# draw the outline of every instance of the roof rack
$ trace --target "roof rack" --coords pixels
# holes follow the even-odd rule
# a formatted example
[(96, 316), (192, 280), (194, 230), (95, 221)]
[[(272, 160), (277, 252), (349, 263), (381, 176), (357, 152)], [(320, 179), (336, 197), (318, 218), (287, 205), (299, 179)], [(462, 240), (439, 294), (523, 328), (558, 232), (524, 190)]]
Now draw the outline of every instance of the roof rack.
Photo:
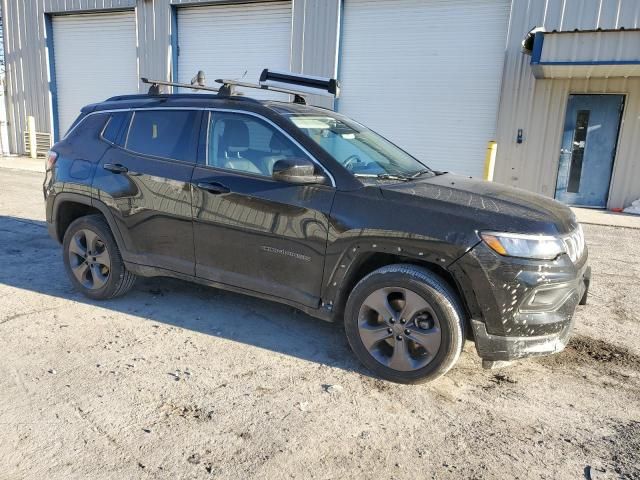
[(141, 77), (141, 81), (146, 84), (150, 84), (151, 86), (148, 92), (149, 95), (161, 95), (160, 86), (171, 86), (176, 87), (187, 88), (195, 90), (201, 90), (214, 92), (218, 92), (220, 90), (217, 88), (211, 87), (201, 84), (194, 83), (188, 84), (158, 80), (151, 80), (145, 77)]
[(140, 78), (143, 83), (151, 84), (148, 95), (161, 95), (160, 86), (169, 86), (216, 92), (221, 96), (236, 96), (242, 94), (236, 91), (236, 87), (250, 88), (294, 95), (294, 103), (306, 104), (306, 96), (310, 94), (338, 97), (340, 91), (339, 82), (335, 79), (277, 71), (271, 71), (264, 69), (261, 74), (259, 84), (226, 79), (216, 79), (222, 86), (218, 88), (206, 86), (204, 72), (200, 71), (193, 78), (189, 84), (156, 80), (150, 80), (145, 77)]
[(291, 88), (292, 85), (295, 91), (318, 95), (339, 97), (340, 91), (340, 86), (337, 79), (307, 75), (281, 71), (271, 71), (265, 68), (262, 72), (259, 80), (261, 85), (271, 88)]
[(218, 95), (223, 96), (229, 96), (240, 95), (241, 93), (235, 91), (235, 87), (239, 87), (250, 88), (294, 95), (294, 103), (306, 104), (306, 96), (295, 90), (283, 88), (276, 88), (264, 85), (250, 83), (226, 79), (216, 79), (215, 82), (222, 84), (222, 86), (219, 90)]

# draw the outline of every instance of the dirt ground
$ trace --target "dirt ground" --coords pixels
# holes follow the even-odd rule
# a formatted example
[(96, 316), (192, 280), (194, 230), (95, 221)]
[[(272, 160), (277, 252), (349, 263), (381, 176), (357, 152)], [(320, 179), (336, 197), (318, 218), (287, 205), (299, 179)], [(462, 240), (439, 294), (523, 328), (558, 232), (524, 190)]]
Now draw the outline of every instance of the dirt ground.
[(102, 479), (125, 478), (318, 478), (479, 478), (586, 479), (640, 478), (640, 230), (585, 226), (593, 270), (593, 284), (588, 306), (578, 310), (575, 336), (566, 351), (550, 358), (526, 360), (499, 371), (483, 371), (472, 344), (468, 343), (458, 364), (445, 378), (423, 386), (401, 386), (372, 378), (353, 358), (340, 327), (319, 321), (281, 305), (167, 279), (142, 280), (128, 296), (109, 302), (92, 302), (76, 294), (64, 274), (59, 246), (48, 237), (44, 222), (40, 174), (0, 168), (0, 478)]

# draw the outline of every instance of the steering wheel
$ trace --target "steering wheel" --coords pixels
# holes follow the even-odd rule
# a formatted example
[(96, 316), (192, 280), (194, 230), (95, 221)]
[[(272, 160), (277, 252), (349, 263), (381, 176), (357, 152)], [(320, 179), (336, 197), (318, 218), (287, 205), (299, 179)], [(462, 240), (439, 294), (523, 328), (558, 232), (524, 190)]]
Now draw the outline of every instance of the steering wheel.
[(362, 163), (362, 161), (357, 154), (353, 154), (348, 157), (344, 161), (343, 165), (346, 169), (351, 170), (355, 163)]

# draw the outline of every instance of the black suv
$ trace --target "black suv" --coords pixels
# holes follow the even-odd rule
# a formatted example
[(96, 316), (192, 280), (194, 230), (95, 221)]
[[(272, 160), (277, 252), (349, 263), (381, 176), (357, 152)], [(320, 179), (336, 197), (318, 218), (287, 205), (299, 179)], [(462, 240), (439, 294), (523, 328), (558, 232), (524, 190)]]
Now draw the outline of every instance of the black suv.
[(343, 321), (348, 341), (361, 362), (381, 378), (412, 384), (444, 375), (457, 360), (466, 337), (472, 338), (485, 366), (533, 355), (560, 352), (569, 338), (575, 306), (586, 299), (590, 273), (582, 230), (570, 209), (556, 201), (518, 189), (429, 169), (426, 165), (367, 128), (335, 112), (294, 102), (262, 101), (221, 91), (217, 94), (166, 94), (118, 96), (84, 108), (66, 136), (51, 149), (44, 186), (46, 216), (51, 236), (62, 244), (64, 265), (74, 286), (92, 299), (108, 299), (128, 292), (137, 276), (169, 276), (278, 301), (328, 321)]

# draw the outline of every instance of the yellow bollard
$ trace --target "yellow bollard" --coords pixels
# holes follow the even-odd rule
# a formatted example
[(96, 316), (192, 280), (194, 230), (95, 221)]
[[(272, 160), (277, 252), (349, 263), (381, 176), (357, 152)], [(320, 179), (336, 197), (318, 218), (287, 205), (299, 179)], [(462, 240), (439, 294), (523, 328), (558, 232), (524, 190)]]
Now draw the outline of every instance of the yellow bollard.
[(492, 182), (493, 178), (495, 165), (495, 161), (497, 150), (497, 142), (492, 140), (488, 142), (484, 168), (484, 179)]
[(37, 148), (36, 137), (35, 118), (32, 116), (27, 116), (27, 129), (28, 133), (30, 157), (33, 159), (37, 159)]

